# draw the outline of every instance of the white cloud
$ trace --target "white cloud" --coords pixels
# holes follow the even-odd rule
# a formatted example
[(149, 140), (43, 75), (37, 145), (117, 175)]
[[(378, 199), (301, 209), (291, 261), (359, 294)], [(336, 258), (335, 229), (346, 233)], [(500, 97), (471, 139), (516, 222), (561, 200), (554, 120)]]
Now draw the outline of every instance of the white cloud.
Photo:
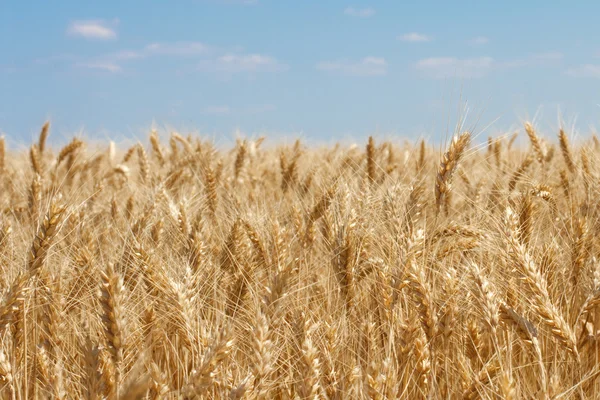
[(544, 53), (538, 53), (532, 54), (524, 58), (512, 60), (507, 61), (499, 63), (499, 67), (509, 68), (528, 67), (535, 66), (539, 67), (544, 66), (549, 66), (554, 65), (564, 59), (564, 55), (559, 52), (548, 52)]
[(113, 72), (117, 72), (122, 70), (121, 64), (135, 60), (143, 59), (155, 56), (192, 56), (202, 54), (208, 50), (209, 47), (199, 42), (166, 42), (164, 43), (152, 43), (139, 50), (123, 50), (94, 58), (90, 60), (86, 60), (75, 63), (75, 66), (89, 68), (102, 69)]
[(118, 64), (107, 62), (82, 62), (74, 64), (76, 67), (102, 70), (113, 73), (121, 72), (122, 68)]
[(336, 72), (346, 75), (359, 76), (371, 76), (386, 75), (388, 64), (384, 58), (374, 57), (366, 57), (357, 62), (341, 61), (327, 61), (319, 63), (315, 66), (318, 70)]
[(202, 70), (206, 70), (218, 72), (234, 73), (239, 72), (277, 72), (287, 70), (288, 66), (280, 62), (273, 57), (259, 54), (234, 54), (230, 53), (221, 56), (213, 60), (205, 60), (200, 63), (199, 68)]
[(39, 65), (46, 65), (63, 63), (75, 61), (79, 58), (73, 54), (56, 54), (47, 57), (37, 58), (33, 60), (33, 63)]
[(344, 11), (344, 14), (350, 16), (354, 17), (367, 18), (372, 16), (375, 14), (375, 10), (372, 8), (357, 8), (350, 6), (351, 7), (347, 7)]
[(263, 113), (272, 112), (276, 110), (276, 106), (273, 104), (260, 104), (256, 105), (253, 105), (248, 107), (243, 110), (245, 113), (252, 114), (259, 114)]
[(229, 106), (208, 106), (210, 107), (206, 107), (203, 111), (204, 114), (216, 115), (220, 115), (227, 114), (231, 111)]
[(412, 43), (421, 42), (429, 42), (433, 39), (430, 36), (414, 32), (410, 32), (412, 33), (407, 33), (398, 37), (398, 41), (399, 40), (406, 42), (414, 42)]
[(545, 53), (537, 53), (531, 54), (523, 58), (510, 60), (495, 60), (488, 56), (469, 58), (445, 57), (433, 57), (420, 60), (415, 64), (415, 68), (426, 75), (435, 78), (480, 78), (492, 71), (507, 70), (518, 68), (539, 67), (537, 68), (558, 66), (565, 56), (559, 52), (547, 52)]
[(474, 45), (484, 45), (488, 43), (489, 43), (489, 38), (488, 38), (484, 36), (478, 36), (469, 40), (469, 44)]
[(209, 48), (208, 46), (200, 42), (174, 42), (170, 43), (152, 43), (146, 46), (144, 50), (146, 54), (167, 55), (178, 55), (182, 56), (191, 55), (201, 54), (207, 52)]
[(108, 54), (101, 57), (102, 60), (111, 61), (128, 61), (137, 59), (141, 59), (153, 56), (191, 56), (203, 54), (209, 51), (209, 47), (202, 43), (198, 42), (156, 42), (147, 45), (143, 48), (139, 50), (122, 50), (115, 53)]
[(7, 74), (17, 72), (17, 68), (15, 66), (9, 65), (0, 65), (0, 71), (1, 73), (5, 73)]
[(600, 78), (600, 65), (586, 64), (580, 66), (569, 68), (566, 72), (566, 74), (574, 77), (585, 78)]
[(234, 4), (251, 5), (255, 5), (259, 3), (259, 1), (257, 0), (218, 0), (219, 3), (226, 4)]
[(494, 65), (494, 60), (490, 57), (484, 57), (460, 59), (453, 57), (435, 57), (419, 60), (415, 65), (416, 68), (426, 74), (435, 78), (461, 77), (470, 78), (478, 78), (483, 76), (489, 72)]
[(112, 54), (106, 57), (108, 58), (118, 60), (125, 60), (123, 61), (143, 58), (144, 56), (145, 55), (140, 52), (125, 50)]
[(271, 104), (255, 104), (237, 108), (232, 108), (227, 105), (221, 105), (209, 106), (203, 109), (202, 113), (206, 115), (213, 115), (217, 116), (222, 115), (229, 115), (233, 114), (238, 115), (251, 115), (265, 113), (274, 111), (276, 109), (275, 105)]
[(535, 61), (556, 61), (561, 60), (564, 58), (564, 54), (563, 54), (559, 52), (547, 52), (545, 53), (539, 53), (531, 55), (531, 59)]
[(148, 44), (138, 49), (130, 50), (122, 50), (90, 58), (73, 57), (72, 66), (101, 69), (113, 72), (121, 71), (123, 66), (136, 60), (152, 58), (177, 58), (188, 57), (198, 60), (198, 70), (229, 73), (254, 72), (277, 72), (286, 70), (290, 67), (271, 56), (254, 53), (241, 53), (237, 50), (225, 50), (217, 47), (209, 46), (201, 42), (193, 41), (182, 41), (178, 42), (156, 42)]
[(90, 39), (108, 40), (117, 38), (117, 34), (114, 27), (118, 23), (118, 19), (110, 23), (102, 20), (81, 20), (71, 22), (67, 30), (67, 33), (72, 36), (78, 36)]

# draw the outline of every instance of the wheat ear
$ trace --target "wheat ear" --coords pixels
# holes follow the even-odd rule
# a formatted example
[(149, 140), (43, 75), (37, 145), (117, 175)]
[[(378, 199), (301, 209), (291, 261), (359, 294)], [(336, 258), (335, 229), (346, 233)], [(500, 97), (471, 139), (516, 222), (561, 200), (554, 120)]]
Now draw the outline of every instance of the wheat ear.
[(163, 152), (161, 148), (160, 142), (157, 131), (156, 130), (152, 130), (150, 136), (150, 142), (152, 147), (153, 153), (160, 165), (163, 166), (165, 163), (165, 158)]
[(435, 197), (438, 214), (443, 204), (444, 205), (450, 192), (452, 176), (470, 141), (470, 132), (466, 132), (454, 136), (447, 151), (442, 156), (437, 172), (435, 186)]
[(47, 138), (49, 134), (50, 122), (46, 121), (42, 127), (39, 137), (38, 146), (37, 145), (40, 154), (42, 155), (44, 152)]
[(200, 396), (207, 391), (214, 382), (216, 369), (223, 361), (227, 356), (231, 350), (234, 343), (227, 328), (223, 328), (216, 339), (204, 354), (200, 365), (197, 371), (194, 371), (191, 378), (191, 384), (187, 391), (196, 396)]
[(84, 143), (80, 140), (76, 138), (74, 138), (69, 144), (62, 148), (57, 158), (56, 164), (56, 168), (58, 168), (63, 161), (68, 157), (74, 154), (79, 148), (83, 146)]
[(525, 122), (525, 129), (537, 158), (538, 162), (543, 165), (545, 161), (545, 156), (546, 156), (542, 147), (541, 141), (537, 135), (533, 126), (530, 122)]
[(560, 129), (559, 134), (559, 139), (561, 151), (567, 167), (571, 173), (574, 173), (576, 169), (569, 143), (569, 140), (563, 129)]
[(28, 270), (31, 275), (37, 275), (44, 264), (48, 256), (48, 251), (52, 244), (55, 237), (60, 229), (65, 208), (56, 203), (52, 203), (49, 210), (44, 219), (40, 227), (31, 247), (28, 258)]
[(537, 267), (533, 259), (525, 247), (519, 240), (519, 231), (517, 217), (509, 206), (506, 211), (505, 220), (506, 229), (505, 236), (509, 249), (509, 256), (523, 280), (533, 295), (533, 300), (532, 305), (540, 317), (542, 321), (548, 328), (557, 340), (564, 345), (567, 350), (579, 359), (575, 335), (558, 310), (552, 303), (548, 293), (546, 280)]
[(376, 172), (375, 149), (375, 144), (374, 140), (371, 135), (368, 140), (368, 143), (366, 147), (367, 167), (367, 174), (368, 180), (370, 184), (374, 184), (376, 180)]
[(5, 169), (6, 165), (6, 145), (4, 136), (0, 137), (0, 173), (3, 173)]
[(122, 296), (123, 284), (122, 279), (118, 273), (114, 270), (112, 263), (108, 263), (106, 270), (101, 272), (100, 302), (102, 309), (102, 320), (104, 327), (104, 331), (106, 344), (114, 370), (115, 391), (118, 393), (120, 384), (121, 364), (123, 360), (124, 334), (124, 328), (122, 302)]

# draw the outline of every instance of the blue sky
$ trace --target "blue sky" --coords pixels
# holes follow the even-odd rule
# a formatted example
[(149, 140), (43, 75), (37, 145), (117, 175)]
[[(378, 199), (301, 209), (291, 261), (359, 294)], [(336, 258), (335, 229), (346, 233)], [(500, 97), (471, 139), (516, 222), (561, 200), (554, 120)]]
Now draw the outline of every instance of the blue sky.
[(381, 1), (202, 0), (158, 1), (70, 1), (42, 2), (0, 0), (0, 131), (13, 140), (27, 140), (36, 136), (43, 121), (51, 119), (55, 136), (68, 137), (83, 130), (90, 137), (142, 136), (153, 123), (182, 131), (193, 130), (216, 137), (233, 137), (236, 129), (249, 134), (300, 135), (310, 139), (327, 140), (350, 137), (361, 138), (372, 133), (443, 138), (467, 104), (467, 125), (484, 135), (508, 129), (535, 116), (542, 128), (556, 129), (559, 111), (567, 124), (575, 123), (583, 136), (600, 120), (600, 47), (599, 2), (535, 1), (473, 2), (421, 1), (417, 2)]

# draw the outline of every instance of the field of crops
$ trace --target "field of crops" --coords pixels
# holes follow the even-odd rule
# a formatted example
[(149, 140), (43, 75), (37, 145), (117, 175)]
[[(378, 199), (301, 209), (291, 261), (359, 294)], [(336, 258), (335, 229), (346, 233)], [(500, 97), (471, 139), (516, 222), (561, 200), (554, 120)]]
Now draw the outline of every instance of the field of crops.
[(520, 131), (491, 139), (481, 146), (468, 132), (458, 132), (441, 148), (422, 141), (392, 143), (373, 138), (357, 146), (308, 147), (299, 141), (288, 146), (270, 144), (268, 139), (239, 139), (233, 149), (221, 150), (201, 138), (166, 132), (149, 132), (149, 140), (127, 148), (87, 143), (76, 138), (60, 150), (48, 146), (49, 123), (27, 151), (11, 149), (0, 138), (0, 288), (0, 394), (3, 399), (47, 398), (100, 399), (448, 399), (597, 399), (600, 369), (600, 220), (600, 141), (594, 136), (571, 142), (567, 131), (541, 132), (527, 122)]

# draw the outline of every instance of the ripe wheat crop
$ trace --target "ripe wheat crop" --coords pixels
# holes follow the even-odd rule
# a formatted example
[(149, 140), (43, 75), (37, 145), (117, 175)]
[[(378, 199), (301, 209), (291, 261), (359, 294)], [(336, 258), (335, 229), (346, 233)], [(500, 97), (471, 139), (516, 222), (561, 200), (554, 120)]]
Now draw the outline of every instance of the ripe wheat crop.
[(372, 138), (361, 146), (307, 147), (300, 142), (278, 147), (260, 139), (240, 139), (230, 150), (220, 150), (197, 137), (151, 132), (148, 140), (128, 148), (92, 145), (76, 137), (61, 150), (47, 142), (52, 127), (45, 123), (38, 140), (25, 151), (12, 150), (0, 138), (0, 289), (0, 396), (4, 399), (587, 399), (600, 397), (600, 144), (596, 136), (572, 144), (566, 131), (542, 134), (528, 122), (519, 134), (489, 138), (487, 145), (478, 145), (469, 132), (457, 132), (442, 150), (423, 141), (412, 144), (385, 142)]

